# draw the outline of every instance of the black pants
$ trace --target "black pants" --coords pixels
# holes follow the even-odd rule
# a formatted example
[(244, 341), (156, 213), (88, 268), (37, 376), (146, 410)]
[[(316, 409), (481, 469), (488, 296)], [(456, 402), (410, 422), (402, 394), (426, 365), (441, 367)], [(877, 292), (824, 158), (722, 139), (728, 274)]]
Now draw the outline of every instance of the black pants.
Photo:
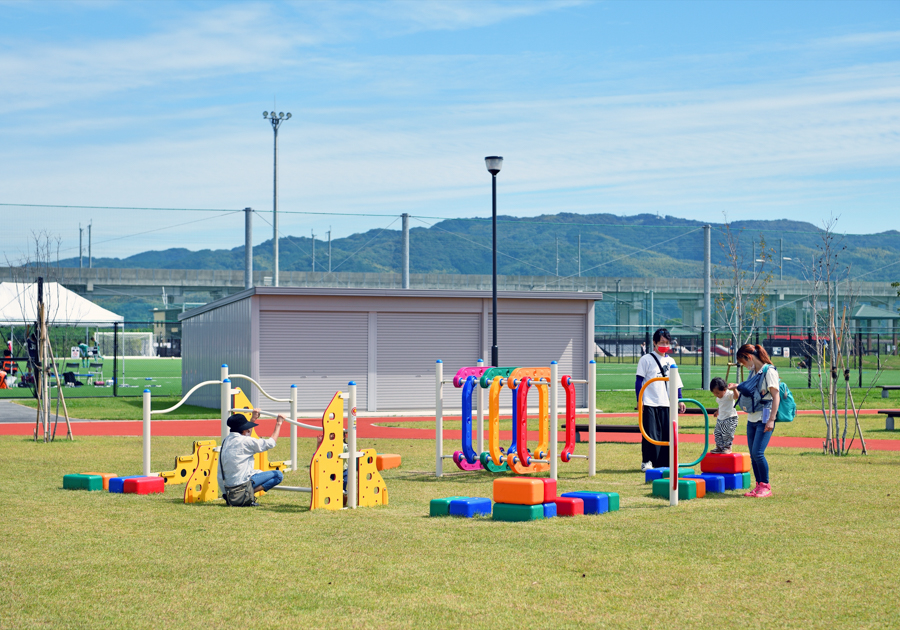
[[(659, 441), (669, 441), (669, 407), (659, 407), (643, 406), (643, 426), (648, 436)], [(654, 468), (665, 467), (669, 466), (669, 446), (659, 446), (649, 443), (642, 435), (642, 462), (651, 462)]]

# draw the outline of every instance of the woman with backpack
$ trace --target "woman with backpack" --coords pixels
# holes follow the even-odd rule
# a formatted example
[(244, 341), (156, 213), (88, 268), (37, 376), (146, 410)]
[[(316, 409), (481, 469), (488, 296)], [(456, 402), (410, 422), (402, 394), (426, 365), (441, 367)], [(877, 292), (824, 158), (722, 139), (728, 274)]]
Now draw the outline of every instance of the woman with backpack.
[(743, 496), (760, 498), (772, 496), (769, 480), (769, 469), (765, 454), (765, 450), (773, 433), (777, 413), (780, 402), (780, 380), (777, 371), (765, 349), (759, 345), (745, 344), (739, 348), (736, 356), (737, 362), (749, 371), (750, 375), (746, 381), (738, 386), (741, 396), (739, 403), (744, 410), (748, 412), (747, 437), (753, 471), (757, 482), (756, 487)]

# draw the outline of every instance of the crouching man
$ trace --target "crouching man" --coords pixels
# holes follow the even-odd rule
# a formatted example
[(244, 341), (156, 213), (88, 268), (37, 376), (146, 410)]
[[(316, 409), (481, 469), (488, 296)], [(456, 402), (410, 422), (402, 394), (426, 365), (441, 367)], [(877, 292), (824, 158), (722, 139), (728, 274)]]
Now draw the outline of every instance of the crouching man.
[(243, 495), (246, 502), (233, 503), (226, 498), (230, 505), (258, 505), (251, 495), (261, 491), (268, 491), (283, 481), (283, 475), (279, 470), (265, 471), (254, 470), (254, 455), (274, 448), (285, 418), (278, 414), (272, 435), (268, 438), (255, 438), (251, 436), (252, 428), (259, 426), (255, 421), (259, 419), (261, 413), (255, 408), (249, 421), (242, 414), (234, 414), (226, 421), (231, 433), (223, 440), (219, 455), (218, 483), (224, 499), (227, 490), (245, 486)]

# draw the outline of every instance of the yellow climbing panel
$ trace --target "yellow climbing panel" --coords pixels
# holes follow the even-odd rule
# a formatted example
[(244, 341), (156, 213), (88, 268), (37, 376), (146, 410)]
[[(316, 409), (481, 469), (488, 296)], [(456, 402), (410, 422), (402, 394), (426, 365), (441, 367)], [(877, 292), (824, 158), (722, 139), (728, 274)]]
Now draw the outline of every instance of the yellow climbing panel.
[(175, 468), (170, 471), (160, 472), (159, 476), (163, 478), (166, 485), (176, 485), (186, 483), (198, 466), (198, 451), (204, 446), (210, 445), (215, 448), (216, 440), (201, 440), (193, 442), (193, 454), (186, 456), (179, 456), (175, 458)]
[(191, 503), (211, 501), (220, 498), (217, 480), (218, 454), (214, 449), (216, 445), (215, 440), (195, 442), (195, 444), (202, 444), (197, 451), (198, 465), (188, 480), (184, 495), (184, 503)]
[(376, 449), (362, 449), (363, 456), (358, 459), (358, 507), (369, 507), (388, 504), (388, 493), (386, 485), (376, 467)]
[[(244, 394), (240, 388), (234, 387), (232, 391), (231, 409), (247, 409), (246, 413), (239, 411), (235, 413), (245, 416), (246, 419), (250, 420), (253, 407), (251, 402), (248, 397)], [(289, 465), (284, 461), (270, 462), (268, 459), (268, 452), (264, 452), (254, 455), (254, 469), (264, 472), (272, 470), (286, 471)], [(254, 428), (250, 436), (258, 439), (259, 437)], [(257, 494), (259, 497), (262, 493)]]
[[(343, 451), (343, 423), (344, 403), (340, 390), (334, 396), (323, 415), (323, 437), (312, 458), (310, 466), (310, 475), (312, 491), (310, 507), (311, 510), (322, 508), (330, 510), (339, 510), (343, 508), (343, 460), (339, 457)], [(375, 452), (371, 451), (374, 463)]]

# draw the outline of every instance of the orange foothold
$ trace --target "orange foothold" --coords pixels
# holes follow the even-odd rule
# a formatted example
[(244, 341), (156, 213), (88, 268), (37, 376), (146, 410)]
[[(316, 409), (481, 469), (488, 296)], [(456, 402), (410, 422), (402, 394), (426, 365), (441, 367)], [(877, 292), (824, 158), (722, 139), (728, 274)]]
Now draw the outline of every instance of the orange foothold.
[(401, 467), (401, 456), (398, 454), (378, 454), (376, 457), (376, 468), (380, 471)]

